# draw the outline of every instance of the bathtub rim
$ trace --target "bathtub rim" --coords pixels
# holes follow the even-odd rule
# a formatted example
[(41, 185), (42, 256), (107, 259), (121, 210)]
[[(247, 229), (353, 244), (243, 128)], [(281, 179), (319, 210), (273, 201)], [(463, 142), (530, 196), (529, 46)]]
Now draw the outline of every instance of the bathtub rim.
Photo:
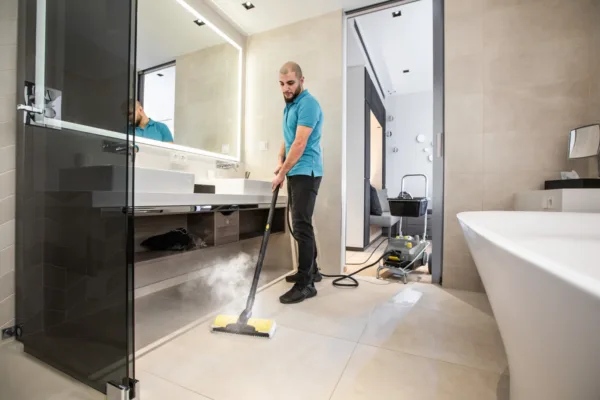
[[(493, 231), (481, 225), (476, 220), (481, 214), (491, 215), (514, 214), (527, 215), (535, 215), (540, 214), (535, 212), (501, 211), (472, 211), (468, 212), (460, 212), (456, 216), (465, 235), (465, 227), (472, 230), (480, 236), (506, 251), (510, 254), (531, 264), (551, 274), (557, 278), (596, 298), (600, 298), (600, 281), (589, 277), (579, 272), (571, 270), (570, 273), (565, 273), (566, 267), (548, 257), (529, 250), (525, 248), (516, 241), (511, 241), (504, 236)], [(589, 213), (559, 213), (562, 215), (594, 215), (597, 219), (599, 214)]]

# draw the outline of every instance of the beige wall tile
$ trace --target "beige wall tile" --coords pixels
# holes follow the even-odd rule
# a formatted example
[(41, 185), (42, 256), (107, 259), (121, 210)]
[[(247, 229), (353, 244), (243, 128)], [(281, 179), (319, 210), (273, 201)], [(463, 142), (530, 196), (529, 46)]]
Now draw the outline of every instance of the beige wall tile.
[(481, 211), (483, 198), (483, 174), (454, 174), (446, 176), (445, 185), (445, 212), (452, 215), (464, 211)]
[(11, 196), (0, 199), (0, 224), (7, 222), (15, 218), (15, 196)]
[(16, 191), (16, 172), (17, 171), (14, 170), (1, 174), (0, 175), (0, 199), (6, 198), (6, 197), (14, 195)]
[(445, 37), (447, 44), (445, 50), (446, 56), (452, 59), (460, 56), (477, 55), (481, 54), (483, 50), (483, 13), (475, 12), (458, 18), (446, 18), (445, 25)]
[(0, 300), (0, 327), (4, 327), (11, 326), (11, 322), (15, 319), (15, 297), (16, 296), (12, 295), (4, 299)]
[(9, 21), (13, 21), (17, 20), (18, 14), (18, 0), (2, 0), (0, 3), (0, 22)]
[(463, 19), (473, 15), (481, 15), (484, 10), (484, 2), (481, 0), (446, 0), (444, 6), (444, 15), (446, 22), (456, 20), (463, 20)]
[(508, 87), (498, 88), (486, 87), (483, 105), (483, 128), (484, 132), (520, 131), (525, 132), (534, 131), (546, 134), (563, 136), (575, 126), (579, 126), (585, 119), (585, 115), (588, 108), (589, 79), (570, 82), (557, 83), (527, 88), (512, 88)]
[(445, 105), (445, 127), (447, 138), (465, 135), (479, 135), (483, 134), (484, 100), (483, 92), (471, 94), (446, 94)]
[(5, 275), (15, 270), (15, 250), (14, 246), (10, 246), (0, 251), (0, 277)]
[(15, 146), (9, 146), (0, 148), (0, 175), (11, 170), (14, 170), (16, 166), (16, 150)]
[(15, 20), (6, 21), (5, 19), (0, 22), (0, 46), (4, 46), (7, 45), (12, 46), (16, 44), (17, 40), (17, 21)]
[(13, 70), (16, 68), (17, 58), (17, 48), (14, 44), (12, 45), (0, 45), (0, 70)]
[(498, 173), (506, 171), (513, 172), (535, 171), (538, 167), (538, 160), (535, 158), (537, 142), (537, 138), (530, 136), (527, 132), (523, 133), (519, 132), (504, 132), (484, 135), (483, 144), (484, 173)]
[(485, 46), (483, 67), (484, 73), (484, 83), (486, 87), (517, 88), (523, 88), (567, 82), (572, 82), (587, 79), (589, 72), (589, 39), (584, 35), (573, 39), (565, 38), (539, 43), (535, 46), (518, 48), (512, 47), (505, 49), (496, 49), (490, 46)]
[(16, 121), (14, 118), (12, 121), (8, 121), (3, 123), (0, 122), (0, 147), (4, 147), (14, 145), (16, 144)]
[(593, 0), (575, 0), (571, 2), (556, 0), (447, 0), (446, 5), (445, 130), (446, 134), (444, 286), (468, 290), (484, 290), (466, 245), (455, 214), (470, 210), (512, 210), (516, 192), (541, 188), (545, 180), (558, 178), (559, 171), (570, 168), (566, 158), (568, 133), (572, 128), (600, 120), (600, 29), (597, 22), (600, 18), (600, 2)]
[(484, 187), (483, 210), (488, 211), (506, 210), (507, 211), (514, 210), (514, 197), (516, 193), (532, 190), (539, 190), (543, 188), (545, 180), (555, 179), (559, 179), (560, 175), (555, 172), (536, 171), (527, 173), (519, 172), (505, 172), (484, 174)]
[(0, 249), (4, 249), (10, 246), (15, 244), (15, 222), (16, 221), (12, 220), (8, 222), (0, 225)]
[(485, 38), (484, 43), (487, 48), (526, 48), (537, 47), (542, 43), (568, 38), (583, 37), (592, 22), (591, 13), (593, 0), (574, 0), (567, 2), (560, 0), (512, 0), (506, 1), (486, 0), (485, 8), (484, 27)]
[(0, 70), (0, 97), (13, 97), (14, 100), (16, 97), (17, 84), (16, 71), (17, 70), (13, 69), (8, 70)]
[(445, 90), (448, 95), (471, 94), (480, 94), (483, 90), (483, 59), (479, 53), (473, 55), (453, 57), (446, 55), (445, 68)]
[(479, 174), (483, 172), (483, 135), (459, 135), (451, 134), (446, 137), (445, 149), (446, 153), (445, 168), (448, 174), (452, 175), (457, 174)]
[(17, 99), (13, 96), (3, 96), (5, 97), (0, 96), (0, 123), (2, 123), (10, 121), (15, 120), (16, 112), (16, 108), (15, 104)]
[(467, 268), (463, 265), (453, 265), (449, 263), (450, 268), (447, 270), (445, 267), (443, 277), (443, 286), (446, 288), (476, 292), (484, 292), (485, 290), (482, 282), (475, 265), (470, 256), (465, 255), (465, 259), (468, 264)]
[(15, 279), (14, 272), (9, 272), (0, 278), (0, 300), (4, 300), (15, 293)]

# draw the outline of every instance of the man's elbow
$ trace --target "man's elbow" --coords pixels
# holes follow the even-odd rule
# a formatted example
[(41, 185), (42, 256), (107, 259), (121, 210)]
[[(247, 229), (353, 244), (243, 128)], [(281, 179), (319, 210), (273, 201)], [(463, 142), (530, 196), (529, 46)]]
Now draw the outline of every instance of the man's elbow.
[(307, 145), (307, 143), (305, 142), (294, 142), (293, 147), (294, 147), (301, 153), (303, 153)]

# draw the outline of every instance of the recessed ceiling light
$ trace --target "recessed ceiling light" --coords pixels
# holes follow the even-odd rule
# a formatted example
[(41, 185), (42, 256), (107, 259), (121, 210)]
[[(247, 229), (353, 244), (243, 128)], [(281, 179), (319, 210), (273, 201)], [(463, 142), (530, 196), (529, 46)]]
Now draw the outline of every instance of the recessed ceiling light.
[(243, 3), (242, 2), (242, 6), (247, 10), (250, 10), (256, 7), (255, 6), (253, 3), (252, 3), (248, 1)]
[(405, 74), (410, 72), (410, 70), (408, 69), (404, 70), (403, 71), (404, 75)]
[(199, 26), (202, 26), (206, 24), (205, 22), (199, 19), (198, 19), (194, 21), (195, 24)]
[(402, 14), (401, 10), (396, 11), (392, 12), (392, 17), (394, 18), (402, 16)]

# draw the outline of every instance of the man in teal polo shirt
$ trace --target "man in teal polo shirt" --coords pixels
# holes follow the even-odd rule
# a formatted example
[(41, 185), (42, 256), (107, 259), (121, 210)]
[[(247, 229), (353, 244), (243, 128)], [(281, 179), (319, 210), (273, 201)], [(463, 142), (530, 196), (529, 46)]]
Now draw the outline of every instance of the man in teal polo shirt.
[(158, 141), (170, 143), (173, 143), (173, 137), (168, 127), (163, 123), (152, 120), (146, 115), (140, 102), (136, 101), (135, 111), (130, 109), (129, 112), (129, 118), (131, 122), (135, 124), (135, 132), (136, 136)]
[(294, 235), (298, 243), (298, 272), (285, 279), (296, 284), (290, 290), (279, 298), (283, 304), (299, 303), (318, 294), (313, 282), (322, 280), (317, 265), (317, 251), (312, 220), (316, 199), (323, 174), (323, 164), (321, 144), (323, 113), (317, 100), (303, 87), (304, 77), (300, 66), (293, 62), (288, 62), (280, 70), (280, 85), (286, 104), (283, 121), (283, 132), (284, 140), (279, 154), (276, 175), (272, 182), (274, 190), (277, 186), (282, 186), (287, 175), (288, 182), (288, 194), (291, 199), (291, 210)]

